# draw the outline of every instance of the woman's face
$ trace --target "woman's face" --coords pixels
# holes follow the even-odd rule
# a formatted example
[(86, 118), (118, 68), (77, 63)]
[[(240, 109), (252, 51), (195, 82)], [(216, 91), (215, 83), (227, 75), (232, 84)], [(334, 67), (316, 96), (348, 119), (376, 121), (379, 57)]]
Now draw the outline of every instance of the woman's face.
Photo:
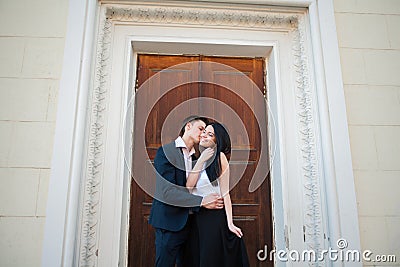
[(202, 134), (201, 133), (200, 145), (207, 148), (210, 147), (212, 147), (216, 145), (216, 139), (214, 131), (214, 128), (210, 125), (208, 125), (204, 130)]

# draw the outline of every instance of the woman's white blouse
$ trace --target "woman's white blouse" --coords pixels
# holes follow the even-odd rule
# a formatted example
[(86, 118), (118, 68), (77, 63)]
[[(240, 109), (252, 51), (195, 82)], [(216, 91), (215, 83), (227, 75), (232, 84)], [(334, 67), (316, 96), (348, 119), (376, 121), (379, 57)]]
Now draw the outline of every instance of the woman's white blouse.
[(221, 195), (219, 183), (218, 184), (217, 186), (213, 186), (209, 180), (208, 176), (205, 169), (203, 169), (200, 174), (200, 176), (195, 187), (192, 191), (192, 194), (204, 197), (205, 196), (214, 193)]

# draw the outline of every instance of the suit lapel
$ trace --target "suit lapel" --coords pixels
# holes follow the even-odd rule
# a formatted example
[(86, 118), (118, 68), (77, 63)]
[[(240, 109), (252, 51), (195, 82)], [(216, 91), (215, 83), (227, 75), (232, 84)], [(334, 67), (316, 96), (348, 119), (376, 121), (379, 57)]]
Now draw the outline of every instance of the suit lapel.
[(181, 148), (179, 148), (175, 147), (175, 153), (177, 160), (177, 167), (179, 168), (178, 173), (181, 175), (177, 175), (177, 183), (182, 186), (185, 186), (186, 184), (186, 169), (185, 165), (184, 158)]
[(165, 153), (170, 163), (171, 162), (178, 169), (177, 172), (178, 175), (176, 176), (177, 184), (180, 185), (185, 186), (186, 182), (186, 172), (185, 168), (184, 157), (182, 152), (180, 148), (175, 146), (175, 142), (173, 142), (165, 146)]

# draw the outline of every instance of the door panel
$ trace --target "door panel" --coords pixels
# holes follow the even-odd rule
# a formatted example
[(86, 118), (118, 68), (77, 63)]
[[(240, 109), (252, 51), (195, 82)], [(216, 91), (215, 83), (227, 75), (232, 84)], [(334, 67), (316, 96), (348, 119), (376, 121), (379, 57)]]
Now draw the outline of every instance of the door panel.
[[(233, 150), (232, 155), (235, 153), (248, 152), (248, 159), (241, 160), (240, 156), (230, 161), (231, 175), (231, 180), (239, 176), (241, 177), (239, 182), (230, 192), (233, 205), (233, 212), (235, 224), (242, 228), (247, 248), (249, 254), (250, 266), (261, 266), (256, 257), (257, 251), (266, 244), (271, 248), (272, 240), (272, 223), (270, 214), (271, 210), (269, 185), (267, 181), (263, 183), (261, 187), (252, 193), (248, 192), (249, 183), (252, 178), (260, 156), (261, 136), (257, 120), (251, 108), (258, 113), (264, 125), (266, 125), (266, 113), (261, 107), (263, 100), (258, 99), (264, 88), (263, 70), (264, 68), (264, 60), (260, 59), (203, 57), (201, 61), (211, 61), (230, 66), (235, 69), (231, 71), (226, 69), (224, 66), (216, 64), (206, 64), (207, 68), (202, 65), (201, 71), (203, 76), (208, 75), (211, 83), (201, 84), (201, 88), (200, 92), (201, 96), (210, 97), (222, 101), (230, 106), (239, 116), (246, 129), (248, 138), (248, 143), (244, 141), (243, 135), (231, 136), (232, 146)], [(229, 114), (220, 120), (230, 128), (239, 123), (236, 118)], [(247, 103), (232, 91), (237, 91), (246, 95)], [(213, 108), (217, 114), (220, 112), (218, 103)], [(248, 77), (255, 83), (249, 87)], [(245, 168), (244, 174), (237, 170), (241, 168)], [(238, 75), (237, 70), (246, 75)], [(226, 88), (218, 85), (223, 84)]]
[[(194, 99), (195, 103), (179, 111), (188, 114), (203, 114), (204, 108), (229, 128), (235, 123), (239, 123), (238, 118), (229, 113), (223, 111), (218, 103), (203, 105), (200, 97), (208, 97), (226, 104), (233, 109), (248, 133), (231, 135), (232, 148), (231, 171), (231, 177), (241, 177), (240, 181), (230, 192), (233, 205), (233, 211), (235, 224), (242, 228), (249, 256), (250, 266), (272, 266), (272, 262), (259, 262), (256, 257), (257, 251), (266, 245), (272, 249), (272, 228), (270, 186), (268, 178), (254, 193), (248, 193), (248, 187), (260, 157), (261, 133), (252, 109), (258, 114), (265, 125), (267, 120), (264, 102), (259, 99), (259, 92), (264, 90), (264, 60), (251, 58), (229, 58), (223, 57), (183, 56), (138, 55), (138, 90), (146, 90), (144, 94), (140, 94), (140, 99), (135, 99), (142, 104), (149, 104), (148, 99), (161, 93), (157, 89), (161, 86), (176, 85), (177, 81), (185, 84), (175, 87), (159, 99), (152, 109), (145, 124), (145, 143), (149, 158), (144, 165), (136, 164), (132, 168), (134, 175), (138, 170), (149, 169), (157, 148), (161, 145), (161, 131), (164, 121), (177, 105), (189, 99)], [(139, 187), (133, 180), (131, 186), (131, 197), (128, 266), (153, 266), (155, 250), (154, 245), (154, 231), (147, 221), (150, 211), (152, 198)], [(233, 67), (243, 73), (255, 83), (249, 86), (248, 82), (234, 70), (230, 71), (218, 64), (209, 64), (215, 62)], [(181, 129), (177, 128), (163, 136), (163, 144), (175, 139)], [(227, 88), (237, 87), (246, 95), (247, 103), (236, 94)], [(168, 80), (163, 76), (161, 70), (175, 65), (179, 66), (169, 70)], [(144, 130), (135, 124), (134, 134)], [(209, 82), (191, 82), (199, 79), (205, 80)], [(135, 113), (135, 122), (141, 114)], [(190, 62), (194, 64), (177, 65), (178, 64)], [(240, 174), (240, 169), (245, 169), (244, 174)]]

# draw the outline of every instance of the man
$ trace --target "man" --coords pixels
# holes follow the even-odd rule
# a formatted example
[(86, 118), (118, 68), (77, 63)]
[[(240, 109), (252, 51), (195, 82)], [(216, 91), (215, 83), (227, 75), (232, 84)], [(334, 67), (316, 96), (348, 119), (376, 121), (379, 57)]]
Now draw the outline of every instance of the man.
[(214, 194), (203, 197), (190, 194), (185, 185), (187, 177), (192, 168), (192, 157), (195, 152), (194, 145), (199, 143), (201, 134), (205, 128), (206, 124), (205, 119), (198, 117), (190, 116), (185, 121), (180, 136), (173, 142), (163, 146), (158, 149), (154, 162), (156, 173), (156, 191), (153, 202), (149, 219), (149, 223), (155, 228), (156, 261), (155, 266), (160, 267), (174, 267), (176, 262), (178, 267), (182, 266), (182, 260), (181, 258), (182, 250), (190, 234), (191, 216), (190, 214), (199, 210), (200, 206), (211, 209), (219, 209), (223, 208), (223, 199), (218, 194)]

